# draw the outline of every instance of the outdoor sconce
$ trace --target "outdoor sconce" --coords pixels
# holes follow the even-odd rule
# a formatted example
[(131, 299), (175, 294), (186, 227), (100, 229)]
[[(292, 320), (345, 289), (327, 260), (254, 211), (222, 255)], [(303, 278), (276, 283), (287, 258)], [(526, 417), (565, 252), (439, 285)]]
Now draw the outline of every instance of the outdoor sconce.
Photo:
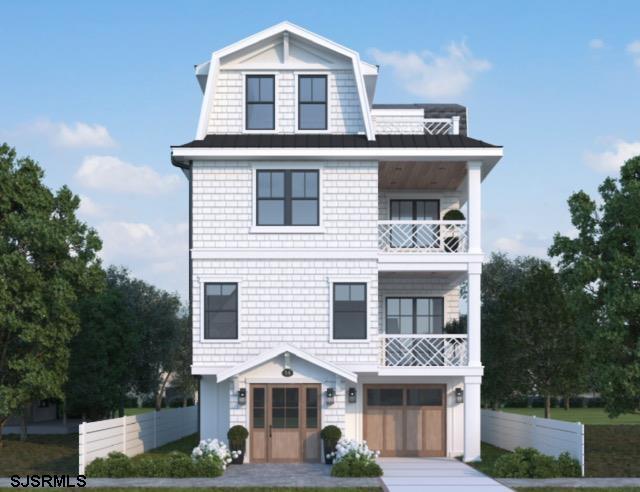
[(247, 393), (246, 392), (246, 388), (242, 388), (238, 390), (237, 394), (238, 400), (238, 404), (241, 405), (245, 405), (246, 403), (246, 397)]
[(463, 389), (461, 388), (456, 388), (455, 391), (455, 395), (456, 403), (463, 403)]
[(348, 390), (348, 402), (351, 403), (356, 403), (357, 397), (357, 393), (356, 388), (352, 387), (351, 386)]
[(284, 368), (281, 373), (283, 377), (290, 377), (293, 375), (293, 371), (290, 367), (290, 353), (285, 351), (284, 356)]
[(335, 400), (335, 389), (333, 388), (328, 388), (326, 391), (327, 405), (329, 405), (330, 406), (334, 404)]

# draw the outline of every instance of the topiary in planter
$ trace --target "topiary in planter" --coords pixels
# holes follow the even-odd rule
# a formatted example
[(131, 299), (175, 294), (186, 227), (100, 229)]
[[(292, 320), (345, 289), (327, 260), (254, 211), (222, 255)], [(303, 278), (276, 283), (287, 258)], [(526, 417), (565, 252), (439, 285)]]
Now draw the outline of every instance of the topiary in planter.
[[(445, 250), (448, 252), (457, 252), (459, 248), (460, 244), (460, 238), (456, 232), (452, 232), (444, 238)], [(443, 220), (465, 220), (464, 214), (458, 209), (453, 209), (446, 212), (443, 217)]]
[(325, 460), (325, 464), (332, 464), (333, 462), (334, 454), (336, 450), (336, 446), (342, 435), (341, 430), (337, 426), (329, 425), (324, 427), (321, 431), (321, 439), (323, 440)]
[(248, 438), (249, 434), (248, 430), (242, 425), (235, 425), (230, 428), (227, 434), (230, 452), (236, 451), (237, 455), (232, 454), (232, 464), (241, 464), (243, 463), (246, 450), (246, 439)]

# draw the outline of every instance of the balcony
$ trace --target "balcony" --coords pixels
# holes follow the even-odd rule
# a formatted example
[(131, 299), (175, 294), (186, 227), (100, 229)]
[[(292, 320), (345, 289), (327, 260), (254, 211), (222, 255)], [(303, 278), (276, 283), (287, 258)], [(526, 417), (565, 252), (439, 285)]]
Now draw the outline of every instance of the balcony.
[(384, 220), (378, 222), (378, 251), (389, 253), (468, 253), (468, 227), (466, 221), (441, 220)]
[(466, 334), (418, 335), (386, 334), (381, 336), (381, 366), (386, 367), (445, 367), (468, 366), (468, 346)]

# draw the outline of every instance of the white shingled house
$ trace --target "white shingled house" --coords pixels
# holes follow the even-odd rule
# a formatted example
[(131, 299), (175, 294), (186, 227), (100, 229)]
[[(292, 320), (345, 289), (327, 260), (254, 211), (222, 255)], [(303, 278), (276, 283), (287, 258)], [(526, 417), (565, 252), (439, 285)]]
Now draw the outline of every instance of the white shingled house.
[[(189, 181), (190, 229), (190, 291), (193, 325), (193, 374), (201, 377), (200, 437), (225, 439), (228, 428), (239, 423), (251, 431), (246, 456), (250, 462), (300, 462), (321, 460), (320, 429), (328, 424), (337, 425), (346, 437), (363, 440), (386, 456), (463, 456), (467, 462), (480, 457), (480, 387), (484, 368), (480, 359), (481, 205), (482, 183), (502, 156), (502, 148), (468, 136), (467, 109), (457, 104), (374, 104), (378, 67), (362, 60), (357, 52), (286, 21), (223, 48), (194, 68), (203, 96), (195, 140), (171, 148), (172, 163), (183, 170)], [(466, 329), (453, 329), (451, 323), (459, 320), (462, 313), (467, 315)], [(466, 283), (467, 298), (461, 300), (460, 287)]]

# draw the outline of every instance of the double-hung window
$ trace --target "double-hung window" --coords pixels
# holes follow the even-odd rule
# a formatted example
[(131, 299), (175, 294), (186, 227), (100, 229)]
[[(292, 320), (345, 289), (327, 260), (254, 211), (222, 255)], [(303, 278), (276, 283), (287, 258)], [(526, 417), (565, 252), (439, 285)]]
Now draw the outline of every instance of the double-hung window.
[(386, 298), (386, 334), (442, 334), (444, 325), (444, 299), (440, 297), (400, 298), (390, 298)]
[(206, 283), (204, 286), (204, 339), (209, 340), (213, 340), (238, 339), (238, 283)]
[(257, 205), (257, 216), (256, 225), (261, 226), (319, 226), (319, 176), (317, 170), (257, 170), (257, 195), (256, 199)]
[(300, 75), (298, 79), (298, 130), (327, 130), (327, 79), (326, 75)]
[(367, 325), (366, 320), (367, 316), (366, 287), (366, 283), (333, 283), (333, 329), (332, 338), (335, 340), (363, 340), (367, 338)]
[(275, 130), (275, 79), (273, 75), (246, 75), (246, 110), (245, 117), (247, 130)]

